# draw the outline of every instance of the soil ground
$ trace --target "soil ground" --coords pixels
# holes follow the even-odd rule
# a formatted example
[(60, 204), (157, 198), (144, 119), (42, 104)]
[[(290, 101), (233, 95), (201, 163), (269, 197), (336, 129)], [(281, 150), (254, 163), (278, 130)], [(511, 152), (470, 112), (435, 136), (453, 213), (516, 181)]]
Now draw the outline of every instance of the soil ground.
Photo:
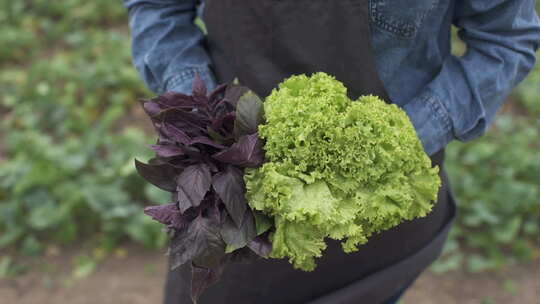
[[(31, 260), (31, 270), (16, 277), (0, 280), (0, 304), (58, 304), (62, 303), (79, 304), (137, 304), (160, 303), (162, 299), (162, 292), (166, 267), (166, 258), (162, 253), (129, 246), (111, 253), (98, 264), (94, 271), (85, 276), (84, 268), (77, 270), (73, 266), (76, 259), (82, 255), (79, 249), (68, 252), (53, 252), (46, 257)], [(476, 274), (461, 272), (452, 272), (441, 275), (425, 272), (407, 293), (401, 303), (407, 304), (540, 304), (540, 262), (509, 267), (501, 271)]]

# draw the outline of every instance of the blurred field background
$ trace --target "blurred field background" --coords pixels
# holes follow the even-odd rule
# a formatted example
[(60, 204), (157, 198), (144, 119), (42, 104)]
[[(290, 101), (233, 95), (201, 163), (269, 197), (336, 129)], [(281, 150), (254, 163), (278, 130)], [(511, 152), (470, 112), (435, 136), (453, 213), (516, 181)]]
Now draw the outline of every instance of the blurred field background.
[[(166, 237), (160, 226), (141, 213), (144, 205), (168, 202), (169, 195), (145, 182), (135, 173), (133, 159), (147, 160), (153, 153), (148, 147), (154, 140), (152, 128), (136, 102), (138, 98), (153, 96), (144, 87), (131, 63), (129, 34), (126, 13), (120, 1), (98, 0), (91, 1), (73, 0), (54, 1), (36, 0), (16, 1), (0, 0), (0, 303), (159, 303), (164, 282)], [(447, 150), (447, 167), (460, 204), (459, 218), (441, 259), (417, 281), (401, 303), (480, 303), (540, 303), (540, 63), (526, 80), (518, 87), (500, 112), (495, 123), (484, 138), (468, 143), (452, 143)], [(456, 42), (456, 53), (464, 47)]]

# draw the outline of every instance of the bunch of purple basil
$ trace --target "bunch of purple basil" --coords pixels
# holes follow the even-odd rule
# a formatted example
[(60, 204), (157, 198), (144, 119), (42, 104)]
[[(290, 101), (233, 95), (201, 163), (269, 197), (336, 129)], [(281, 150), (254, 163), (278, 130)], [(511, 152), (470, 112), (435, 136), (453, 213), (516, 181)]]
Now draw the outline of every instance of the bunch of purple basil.
[(149, 182), (162, 189), (172, 193), (172, 200), (169, 204), (147, 207), (144, 212), (166, 226), (170, 236), (169, 253), (173, 269), (191, 262), (192, 276), (191, 294), (194, 303), (206, 288), (218, 281), (226, 264), (231, 261), (241, 261), (258, 257), (267, 257), (271, 250), (267, 231), (257, 231), (255, 219), (262, 219), (263, 215), (250, 209), (244, 196), (245, 188), (242, 170), (247, 167), (258, 167), (264, 163), (263, 141), (257, 135), (257, 126), (263, 122), (263, 105), (261, 99), (247, 88), (233, 83), (221, 84), (209, 94), (198, 74), (193, 83), (192, 95), (170, 92), (149, 100), (142, 100), (142, 106), (149, 116), (158, 135), (157, 143), (151, 146), (157, 155), (146, 164), (135, 160), (138, 173)]

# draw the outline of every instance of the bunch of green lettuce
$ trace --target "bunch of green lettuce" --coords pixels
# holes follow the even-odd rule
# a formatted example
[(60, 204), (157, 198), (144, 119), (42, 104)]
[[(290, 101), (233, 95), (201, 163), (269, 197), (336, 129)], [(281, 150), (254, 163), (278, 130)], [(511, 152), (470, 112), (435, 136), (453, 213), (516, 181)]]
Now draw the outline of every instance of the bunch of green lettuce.
[[(296, 268), (308, 271), (315, 269), (315, 257), (320, 257), (326, 247), (325, 238), (343, 240), (342, 247), (345, 252), (353, 252), (373, 234), (393, 227), (404, 221), (426, 216), (431, 210), (440, 185), (437, 167), (432, 168), (429, 157), (425, 154), (413, 127), (405, 113), (395, 105), (388, 104), (373, 96), (364, 96), (355, 101), (350, 100), (343, 84), (327, 74), (320, 72), (311, 76), (297, 75), (287, 79), (267, 97), (264, 104), (265, 123), (258, 126), (259, 136), (266, 141), (264, 146), (266, 161), (261, 167), (245, 169), (246, 196), (251, 208), (263, 213), (255, 218), (259, 233), (267, 229), (273, 246), (270, 256), (274, 258), (287, 258)], [(273, 219), (273, 226), (260, 219)]]

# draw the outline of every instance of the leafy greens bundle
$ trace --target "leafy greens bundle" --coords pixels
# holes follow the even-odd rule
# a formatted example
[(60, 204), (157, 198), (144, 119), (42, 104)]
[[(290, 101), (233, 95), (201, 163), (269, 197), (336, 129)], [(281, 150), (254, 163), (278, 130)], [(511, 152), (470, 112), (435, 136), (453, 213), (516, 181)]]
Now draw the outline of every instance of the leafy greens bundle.
[(148, 181), (172, 194), (173, 201), (169, 204), (145, 208), (145, 213), (167, 226), (171, 236), (169, 249), (173, 269), (190, 261), (192, 268), (192, 298), (195, 303), (205, 289), (218, 280), (227, 262), (259, 257), (288, 258), (295, 268), (311, 272), (316, 266), (315, 257), (321, 257), (326, 245), (325, 238), (341, 239), (344, 252), (353, 252), (373, 234), (393, 227), (404, 221), (425, 216), (431, 211), (440, 183), (437, 167), (433, 168), (406, 114), (396, 106), (387, 104), (373, 96), (364, 96), (355, 101), (350, 100), (343, 84), (331, 76), (321, 72), (311, 76), (297, 75), (284, 80), (263, 102), (247, 88), (233, 84), (223, 84), (208, 94), (198, 75), (194, 81), (192, 95), (168, 93), (142, 103), (159, 136), (156, 145), (151, 145), (157, 155), (146, 164), (136, 161), (137, 171)]
[(245, 188), (243, 177), (244, 168), (260, 166), (264, 162), (263, 144), (257, 133), (257, 127), (262, 121), (262, 101), (244, 87), (232, 84), (219, 86), (207, 95), (203, 81), (197, 76), (194, 82), (192, 95), (170, 92), (149, 100), (142, 100), (143, 108), (150, 117), (159, 137), (156, 144), (151, 146), (157, 155), (146, 164), (135, 160), (138, 173), (155, 186), (172, 193), (172, 203), (144, 208), (145, 213), (167, 226), (171, 239), (168, 253), (171, 257), (172, 270), (190, 261), (192, 268), (192, 298), (195, 303), (205, 289), (218, 280), (227, 261), (249, 259), (254, 254), (267, 258), (271, 248), (267, 234), (256, 230), (255, 221), (270, 223), (264, 215), (250, 209), (244, 196)]

